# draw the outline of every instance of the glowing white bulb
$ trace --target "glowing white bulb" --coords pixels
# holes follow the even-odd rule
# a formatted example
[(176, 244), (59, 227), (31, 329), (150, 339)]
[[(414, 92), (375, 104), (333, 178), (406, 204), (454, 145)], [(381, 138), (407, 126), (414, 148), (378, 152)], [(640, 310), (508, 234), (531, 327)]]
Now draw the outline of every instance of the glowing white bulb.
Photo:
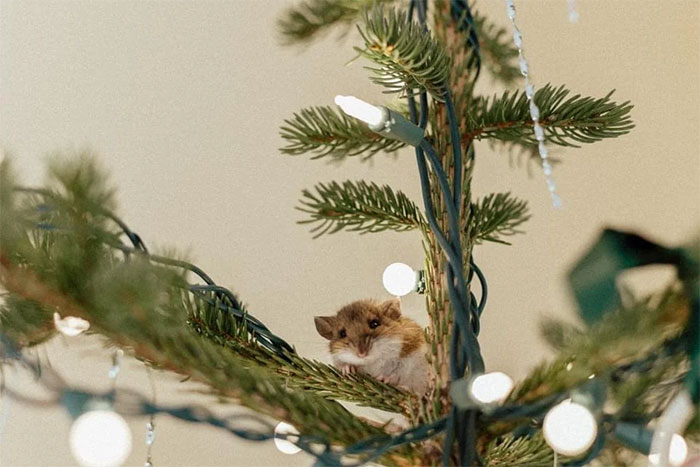
[(688, 425), (695, 413), (696, 408), (688, 390), (683, 389), (673, 398), (657, 421), (649, 450), (649, 466), (682, 465), (687, 455), (687, 446), (681, 436), (677, 435)]
[(127, 458), (131, 450), (131, 435), (128, 425), (120, 415), (110, 410), (93, 410), (83, 414), (74, 421), (70, 431), (70, 446), (72, 454), (81, 466), (88, 467), (108, 467), (122, 464)]
[[(688, 452), (687, 444), (682, 436), (678, 434), (673, 434), (671, 439), (668, 459), (670, 464), (675, 467), (682, 466), (686, 460)], [(654, 465), (658, 465), (660, 462), (660, 458), (659, 454), (649, 454), (649, 461)]]
[(408, 265), (401, 263), (392, 263), (384, 270), (382, 278), (383, 284), (386, 290), (391, 294), (397, 296), (404, 296), (416, 289), (418, 278), (418, 274)]
[(671, 442), (669, 454), (669, 462), (674, 466), (680, 466), (684, 464), (686, 460), (688, 452), (688, 448), (686, 443), (683, 437), (675, 433), (672, 437)]
[(378, 126), (385, 118), (383, 110), (375, 106), (353, 96), (347, 96), (337, 95), (334, 101), (345, 113), (362, 121), (363, 121), (371, 126)]
[(289, 424), (284, 422), (280, 422), (276, 427), (274, 431), (275, 435), (274, 442), (278, 450), (286, 454), (292, 455), (297, 453), (301, 451), (299, 447), (294, 444), (286, 439), (276, 437), (279, 435), (299, 435), (298, 431), (293, 426)]
[(55, 311), (53, 317), (56, 329), (63, 334), (67, 336), (73, 337), (78, 335), (89, 329), (91, 323), (81, 318), (70, 316), (63, 318)]
[(587, 451), (596, 439), (598, 427), (593, 414), (583, 405), (573, 402), (569, 398), (548, 411), (544, 419), (543, 426), (543, 432), (545, 440), (553, 450), (560, 454), (570, 456), (576, 456)]
[(508, 397), (514, 386), (513, 381), (509, 376), (501, 372), (493, 372), (477, 376), (473, 381), (471, 385), (471, 391), (474, 398), (484, 404), (502, 403)]

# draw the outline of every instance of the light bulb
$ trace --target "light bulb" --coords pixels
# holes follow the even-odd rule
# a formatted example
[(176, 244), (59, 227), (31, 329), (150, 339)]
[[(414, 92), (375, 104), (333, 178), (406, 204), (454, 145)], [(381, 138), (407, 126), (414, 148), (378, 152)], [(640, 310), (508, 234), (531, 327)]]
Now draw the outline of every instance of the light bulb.
[(477, 376), (472, 382), (471, 387), (471, 391), (474, 398), (481, 403), (486, 404), (501, 403), (508, 397), (514, 386), (513, 381), (509, 376), (501, 372), (492, 372)]
[(384, 112), (380, 108), (366, 102), (353, 96), (347, 96), (337, 95), (334, 101), (345, 113), (362, 121), (371, 126), (378, 126), (385, 118)]
[(576, 456), (585, 452), (592, 445), (596, 438), (598, 429), (596, 421), (592, 413), (583, 405), (573, 402), (569, 398), (548, 411), (544, 419), (543, 426), (543, 432), (545, 440), (553, 450), (560, 454), (570, 456)]
[(299, 447), (294, 444), (286, 439), (277, 436), (280, 435), (299, 435), (298, 431), (293, 426), (289, 424), (284, 422), (280, 422), (276, 427), (274, 431), (275, 435), (274, 440), (277, 449), (286, 454), (292, 455), (297, 453), (301, 451)]
[(55, 328), (64, 335), (71, 337), (77, 336), (90, 328), (90, 324), (88, 321), (81, 318), (70, 316), (63, 318), (55, 311), (53, 316)]
[(391, 294), (397, 296), (403, 296), (415, 290), (418, 280), (418, 274), (408, 265), (401, 263), (392, 263), (384, 270), (382, 278), (383, 284), (386, 290)]
[(127, 458), (131, 450), (131, 435), (128, 425), (120, 415), (110, 410), (92, 410), (83, 414), (74, 421), (70, 431), (70, 446), (72, 454), (81, 466), (98, 467), (108, 467), (122, 464)]
[(687, 445), (683, 437), (675, 433), (672, 437), (670, 446), (669, 455), (669, 462), (674, 466), (680, 466), (684, 464), (686, 460), (688, 452)]
[[(682, 466), (686, 460), (688, 452), (687, 443), (681, 435), (677, 434), (673, 434), (671, 439), (668, 458), (670, 465), (677, 467)], [(660, 457), (658, 453), (649, 455), (649, 461), (654, 465), (658, 465), (660, 461)]]

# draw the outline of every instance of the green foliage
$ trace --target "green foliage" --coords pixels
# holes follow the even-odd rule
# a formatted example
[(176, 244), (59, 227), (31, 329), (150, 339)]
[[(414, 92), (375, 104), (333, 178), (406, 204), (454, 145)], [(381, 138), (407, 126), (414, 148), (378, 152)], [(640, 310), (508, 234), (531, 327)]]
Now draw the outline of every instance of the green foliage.
[(51, 319), (51, 313), (33, 301), (23, 299), (19, 297), (8, 294), (2, 294), (0, 297), (4, 302), (0, 307), (0, 328), (7, 337), (22, 347), (27, 347), (37, 345), (45, 341), (53, 336), (54, 328)]
[(523, 232), (516, 229), (530, 218), (527, 202), (514, 197), (509, 193), (494, 193), (486, 196), (471, 205), (470, 224), (470, 231), (475, 242), (489, 241), (499, 243), (510, 244), (499, 237), (510, 236)]
[[(445, 397), (451, 315), (442, 273), (444, 262), (418, 206), (402, 192), (364, 181), (322, 184), (303, 191), (300, 210), (309, 216), (300, 222), (314, 224), (315, 236), (345, 230), (361, 232), (421, 230), (425, 237), (429, 288), (428, 307), (433, 328), (427, 330), (437, 385), (434, 392), (422, 399), (363, 375), (343, 376), (333, 367), (287, 352), (278, 354), (265, 347), (239, 317), (249, 312), (223, 295), (191, 288), (181, 260), (133, 252), (123, 244), (114, 209), (114, 190), (88, 153), (74, 159), (53, 161), (46, 189), (28, 190), (18, 187), (6, 161), (0, 163), (0, 283), (6, 290), (0, 310), (2, 334), (23, 347), (37, 344), (53, 336), (52, 312), (88, 318), (91, 329), (150, 364), (206, 384), (210, 392), (296, 426), (304, 435), (318, 435), (339, 448), (386, 432), (350, 413), (333, 399), (404, 414), (414, 423), (442, 417), (451, 405)], [(472, 161), (473, 139), (484, 139), (535, 154), (537, 145), (527, 99), (522, 90), (488, 98), (474, 98), (474, 49), (469, 28), (454, 35), (455, 19), (446, 1), (434, 3), (436, 38), (405, 15), (377, 4), (392, 0), (303, 0), (285, 11), (277, 24), (287, 44), (306, 44), (334, 28), (346, 28), (365, 13), (359, 30), (365, 45), (355, 50), (373, 62), (371, 79), (392, 94), (421, 89), (440, 101), (449, 82), (460, 119), (466, 160)], [(538, 366), (511, 394), (510, 403), (531, 403), (585, 384), (591, 375), (607, 383), (613, 407), (621, 417), (646, 420), (661, 411), (687, 371), (686, 357), (667, 350), (681, 332), (688, 308), (677, 289), (665, 295), (632, 303), (585, 330), (551, 320), (542, 325), (545, 337), (560, 353), (553, 362)], [(571, 95), (569, 89), (547, 85), (534, 95), (547, 141), (565, 147), (623, 135), (632, 129), (629, 103), (616, 104), (608, 95), (599, 99)], [(311, 153), (312, 158), (373, 157), (377, 152), (396, 152), (404, 143), (383, 138), (358, 121), (327, 106), (302, 109), (281, 127), (285, 154)], [(491, 194), (472, 203), (470, 187), (472, 162), (465, 162), (462, 220), (467, 262), (472, 244), (488, 241), (504, 243), (530, 218), (527, 203), (507, 193)], [(479, 451), (487, 465), (552, 465), (552, 453), (536, 429), (531, 435), (515, 437), (512, 430), (534, 420), (493, 421), (486, 410), (480, 414)], [(475, 14), (474, 21), (484, 65), (499, 81), (510, 85), (521, 75), (515, 61), (518, 54), (506, 30)], [(430, 138), (452, 179), (454, 173), (444, 106), (430, 105)], [(435, 463), (441, 449), (432, 442), (395, 451), (399, 458), (381, 460), (399, 464), (417, 461), (414, 455), (420, 448), (424, 463)], [(642, 359), (650, 365), (648, 371), (637, 371), (616, 379), (613, 373)], [(444, 223), (444, 201), (433, 183), (438, 222)], [(697, 416), (690, 430), (700, 430)]]
[(620, 419), (635, 421), (647, 421), (661, 413), (675, 393), (675, 388), (679, 388), (688, 370), (688, 366), (683, 355), (676, 354), (668, 356), (659, 356), (654, 363), (646, 371), (633, 374), (628, 376), (612, 387), (612, 399), (619, 408), (618, 415)]
[[(187, 322), (188, 316), (209, 317), (209, 326), (231, 327), (231, 314), (206, 314), (207, 300), (188, 296), (186, 277), (175, 261), (165, 267), (157, 257), (134, 253), (124, 256), (121, 243), (111, 229), (111, 217), (99, 206), (91, 202), (92, 197), (104, 200), (110, 191), (105, 187), (103, 174), (87, 157), (78, 162), (61, 165), (64, 170), (52, 170), (48, 183), (52, 190), (24, 190), (10, 182), (8, 163), (0, 166), (0, 198), (3, 208), (0, 214), (3, 225), (20, 226), (0, 244), (0, 283), (7, 292), (0, 314), (3, 334), (20, 346), (33, 345), (55, 334), (52, 312), (86, 318), (91, 324), (90, 331), (104, 335), (114, 344), (157, 367), (176, 372), (208, 385), (215, 393), (275, 418), (289, 421), (305, 434), (317, 435), (340, 445), (384, 433), (381, 429), (363, 422), (338, 404), (312, 391), (290, 391), (288, 383), (279, 369), (283, 362), (266, 367), (253, 357), (261, 351), (246, 333), (234, 333), (232, 337), (248, 345), (247, 352), (237, 352), (195, 332)], [(51, 212), (51, 225), (36, 217)]]
[[(326, 233), (335, 233), (341, 230), (355, 231), (362, 233), (378, 232), (386, 230), (406, 231), (426, 226), (426, 222), (417, 205), (401, 192), (395, 192), (388, 186), (379, 186), (373, 183), (345, 181), (341, 184), (334, 182), (316, 185), (314, 190), (303, 190), (300, 209), (311, 217), (298, 223), (318, 224), (312, 229), (316, 238)], [(527, 202), (514, 197), (509, 193), (498, 193), (488, 195), (472, 204), (468, 227), (474, 241), (478, 243), (485, 241), (510, 244), (501, 237), (511, 236), (522, 232), (517, 228), (530, 218)]]
[(474, 12), (474, 23), (480, 43), (480, 49), (482, 56), (482, 61), (492, 76), (506, 85), (510, 85), (520, 78), (521, 74), (517, 63), (518, 51), (513, 42), (512, 35), (503, 27), (499, 26), (477, 12)]
[(451, 57), (451, 89), (456, 107), (460, 107), (460, 95), (471, 95), (481, 64), (479, 49), (479, 43), (473, 19), (469, 17), (465, 1), (435, 0), (430, 6), (435, 24), (445, 24), (445, 29), (435, 29), (431, 31), (446, 49)]
[(356, 20), (362, 10), (379, 2), (386, 2), (394, 0), (302, 0), (297, 5), (287, 8), (278, 20), (277, 25), (282, 37), (283, 42), (287, 45), (308, 43), (318, 38), (333, 27), (345, 27), (345, 33), (351, 24)]
[(439, 101), (444, 94), (444, 86), (448, 81), (450, 74), (450, 58), (446, 51), (438, 41), (432, 38), (429, 32), (416, 23), (409, 21), (407, 14), (398, 12), (392, 9), (376, 7), (365, 13), (365, 25), (358, 27), (365, 43), (364, 48), (355, 48), (359, 53), (375, 63), (377, 67), (366, 67), (374, 74), (372, 81), (384, 87), (389, 93), (402, 92), (411, 89), (425, 90)]
[(227, 347), (240, 356), (260, 367), (274, 372), (283, 377), (286, 385), (291, 388), (304, 391), (309, 391), (330, 399), (343, 400), (391, 412), (404, 412), (407, 403), (412, 396), (394, 387), (377, 381), (365, 375), (343, 375), (334, 367), (315, 361), (303, 358), (296, 354), (288, 353), (285, 359), (254, 343), (245, 326), (241, 326), (239, 321), (233, 319), (225, 304), (211, 293), (205, 298), (185, 293), (182, 297), (184, 306), (187, 310), (188, 322), (197, 333), (218, 344)]
[(576, 330), (565, 324), (558, 325), (562, 329), (567, 329), (568, 340), (561, 343), (559, 356), (552, 362), (543, 364), (535, 368), (529, 377), (522, 381), (511, 394), (511, 400), (519, 402), (530, 402), (545, 396), (577, 386), (592, 374), (597, 375), (605, 374), (618, 365), (626, 364), (643, 357), (655, 354), (680, 332), (687, 316), (687, 305), (681, 292), (671, 288), (661, 296), (649, 297), (622, 307), (617, 311), (606, 314), (600, 321), (584, 330)]
[(110, 186), (109, 179), (106, 173), (96, 162), (96, 154), (83, 150), (78, 153), (76, 158), (67, 154), (59, 152), (53, 154), (49, 162), (47, 188), (65, 197), (67, 202), (78, 204), (82, 209), (86, 209), (89, 213), (93, 213), (97, 210), (113, 210), (116, 206), (115, 196), (116, 190)]
[[(534, 100), (540, 109), (540, 123), (544, 129), (546, 141), (555, 145), (578, 147), (575, 143), (590, 143), (623, 135), (629, 132), (634, 126), (630, 118), (630, 112), (633, 106), (628, 102), (618, 104), (610, 100), (611, 92), (602, 98), (583, 97), (579, 95), (569, 96), (571, 92), (563, 86), (555, 88), (548, 84), (535, 92)], [(474, 139), (493, 138), (508, 141), (517, 141), (521, 143), (537, 144), (530, 115), (529, 103), (524, 91), (505, 91), (502, 96), (495, 96), (491, 99), (485, 98), (477, 98), (469, 109), (465, 138)]]
[(287, 141), (287, 145), (280, 149), (282, 153), (292, 155), (312, 153), (312, 160), (327, 156), (338, 158), (363, 154), (361, 159), (366, 160), (380, 151), (389, 153), (393, 152), (406, 145), (399, 141), (386, 138), (371, 130), (364, 124), (357, 119), (348, 117), (343, 113), (326, 106), (303, 109), (291, 119), (285, 120), (285, 125), (280, 128), (281, 137)]
[(519, 465), (533, 467), (540, 466), (544, 467), (553, 465), (553, 451), (549, 448), (540, 432), (530, 437), (525, 436), (516, 438), (512, 436), (507, 436), (495, 439), (488, 444), (484, 458), (485, 465), (492, 466), (512, 466)]
[[(546, 326), (560, 352), (555, 360), (536, 367), (525, 380), (519, 383), (509, 397), (509, 403), (528, 404), (566, 397), (568, 391), (581, 387), (592, 378), (600, 383), (608, 396), (604, 409), (606, 415), (621, 420), (644, 424), (657, 417), (677, 390), (682, 387), (687, 365), (680, 338), (688, 313), (688, 304), (682, 292), (673, 287), (662, 294), (641, 299), (605, 316), (591, 327), (583, 329), (550, 320)], [(531, 423), (540, 421), (546, 411), (546, 404), (543, 412), (507, 422), (492, 421), (486, 429), (490, 457), (494, 451), (506, 458), (510, 455), (506, 445), (502, 451), (494, 450), (503, 442), (515, 442), (510, 433), (519, 428), (534, 427)], [(603, 456), (621, 459), (623, 454), (618, 445), (608, 445)], [(529, 452), (531, 442), (540, 434), (536, 433), (532, 438), (517, 438)], [(532, 454), (539, 450), (532, 445)]]
[(564, 348), (570, 343), (572, 339), (580, 338), (582, 332), (577, 326), (558, 320), (551, 318), (543, 318), (540, 323), (540, 333), (546, 342), (555, 350), (560, 350)]
[(310, 215), (309, 219), (300, 221), (300, 223), (314, 223), (319, 224), (312, 229), (316, 237), (329, 233), (334, 233), (344, 229), (364, 233), (388, 230), (400, 231), (411, 230), (425, 223), (417, 206), (402, 192), (395, 192), (388, 186), (380, 186), (373, 183), (345, 181), (341, 184), (334, 182), (327, 184), (319, 184), (315, 186), (315, 193), (310, 190), (303, 190), (300, 210)]

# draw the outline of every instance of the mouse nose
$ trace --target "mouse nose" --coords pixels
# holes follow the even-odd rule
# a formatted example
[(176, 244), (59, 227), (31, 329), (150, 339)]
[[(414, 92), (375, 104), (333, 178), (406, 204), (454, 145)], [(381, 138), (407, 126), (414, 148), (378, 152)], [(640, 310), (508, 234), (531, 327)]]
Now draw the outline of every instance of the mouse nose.
[(363, 358), (367, 356), (369, 352), (371, 345), (370, 339), (369, 339), (367, 335), (360, 340), (358, 344), (357, 353), (358, 357)]

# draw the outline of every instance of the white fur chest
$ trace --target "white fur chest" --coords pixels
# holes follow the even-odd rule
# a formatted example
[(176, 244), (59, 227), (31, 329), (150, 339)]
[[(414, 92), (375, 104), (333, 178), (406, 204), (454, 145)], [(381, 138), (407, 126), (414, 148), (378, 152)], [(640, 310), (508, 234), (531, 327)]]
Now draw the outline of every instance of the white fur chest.
[(362, 359), (350, 350), (344, 350), (333, 354), (334, 364), (339, 367), (350, 365), (354, 367), (360, 372), (365, 373), (381, 381), (407, 389), (412, 392), (422, 394), (428, 389), (429, 367), (425, 357), (426, 349), (424, 345), (408, 355), (401, 357), (402, 340), (395, 338), (379, 338), (373, 344), (368, 356)]

